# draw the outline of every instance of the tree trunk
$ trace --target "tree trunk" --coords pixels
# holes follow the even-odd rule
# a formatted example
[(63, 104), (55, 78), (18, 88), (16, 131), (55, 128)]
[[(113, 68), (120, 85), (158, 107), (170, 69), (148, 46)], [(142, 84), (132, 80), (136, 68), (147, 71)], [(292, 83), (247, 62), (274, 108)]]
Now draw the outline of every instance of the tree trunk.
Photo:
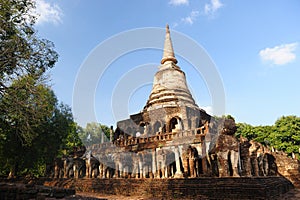
[(16, 163), (12, 164), (12, 165), (10, 169), (9, 176), (8, 174), (8, 179), (16, 178), (17, 174), (17, 163)]

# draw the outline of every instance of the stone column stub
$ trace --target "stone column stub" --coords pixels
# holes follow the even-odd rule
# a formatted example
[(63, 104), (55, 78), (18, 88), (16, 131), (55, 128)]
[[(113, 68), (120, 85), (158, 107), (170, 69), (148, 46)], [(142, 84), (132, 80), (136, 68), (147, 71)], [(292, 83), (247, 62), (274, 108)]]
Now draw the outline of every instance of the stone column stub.
[(176, 163), (176, 171), (174, 177), (175, 178), (181, 178), (183, 177), (183, 173), (181, 172), (180, 161), (180, 157), (179, 146), (174, 146), (175, 161)]

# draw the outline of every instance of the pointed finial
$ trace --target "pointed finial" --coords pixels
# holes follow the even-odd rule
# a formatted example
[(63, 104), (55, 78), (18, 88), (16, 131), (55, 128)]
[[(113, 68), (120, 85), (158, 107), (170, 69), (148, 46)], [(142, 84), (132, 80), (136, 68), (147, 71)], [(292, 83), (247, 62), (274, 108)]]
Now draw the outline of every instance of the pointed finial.
[(171, 61), (175, 63), (176, 65), (177, 63), (177, 58), (176, 60), (175, 56), (172, 43), (170, 35), (169, 25), (167, 23), (166, 28), (166, 34), (165, 38), (164, 47), (163, 57), (161, 61), (161, 64), (163, 64), (167, 61)]
[(170, 25), (166, 24), (166, 33), (170, 33), (169, 26)]

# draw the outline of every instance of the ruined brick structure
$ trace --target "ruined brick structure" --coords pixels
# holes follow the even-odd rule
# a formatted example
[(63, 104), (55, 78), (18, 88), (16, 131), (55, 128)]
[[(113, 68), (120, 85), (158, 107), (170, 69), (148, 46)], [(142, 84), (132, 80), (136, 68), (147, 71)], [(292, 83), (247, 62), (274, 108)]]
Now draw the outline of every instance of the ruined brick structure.
[[(177, 64), (177, 60), (174, 53), (169, 29), (167, 25), (162, 61), (154, 78), (152, 90), (144, 108), (140, 113), (134, 114), (128, 119), (118, 122), (115, 130), (111, 129), (110, 141), (92, 145), (87, 147), (87, 153), (83, 156), (76, 156), (72, 158), (66, 158), (55, 166), (54, 177), (72, 177), (79, 178), (85, 176), (89, 178), (95, 177), (102, 178), (161, 178), (228, 177), (239, 177), (276, 176), (280, 174), (288, 174), (296, 183), (300, 179), (292, 174), (299, 174), (299, 162), (295, 160), (285, 162), (293, 163), (292, 167), (284, 171), (283, 160), (277, 161), (279, 154), (253, 141), (248, 141), (244, 138), (237, 139), (234, 135), (236, 128), (234, 120), (230, 119), (214, 119), (196, 104), (187, 86), (185, 74)], [(85, 159), (85, 167), (81, 160)]]
[[(127, 172), (132, 172), (130, 176), (137, 177), (153, 177), (157, 178), (190, 176), (196, 177), (196, 168), (201, 170), (207, 166), (201, 158), (206, 156), (205, 135), (208, 131), (208, 126), (211, 117), (202, 109), (199, 108), (192, 96), (187, 85), (185, 74), (177, 64), (177, 60), (174, 54), (169, 28), (167, 25), (163, 56), (158, 71), (155, 75), (153, 83), (153, 87), (148, 100), (145, 106), (141, 112), (130, 116), (130, 119), (119, 121), (114, 136), (114, 149), (110, 148), (98, 147), (93, 149), (93, 155), (102, 159), (100, 153), (103, 150), (109, 154), (113, 153), (114, 166), (117, 171), (115, 177), (128, 177)], [(132, 162), (127, 161), (132, 160)]]

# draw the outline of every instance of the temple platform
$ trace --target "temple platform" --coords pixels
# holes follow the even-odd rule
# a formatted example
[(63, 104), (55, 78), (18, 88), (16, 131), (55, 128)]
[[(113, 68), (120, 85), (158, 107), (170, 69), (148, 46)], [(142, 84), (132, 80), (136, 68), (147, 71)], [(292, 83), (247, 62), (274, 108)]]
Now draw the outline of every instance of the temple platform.
[(109, 195), (136, 196), (141, 196), (145, 199), (282, 199), (283, 194), (287, 193), (293, 186), (291, 182), (283, 177), (275, 176), (273, 177), (239, 177), (235, 178), (231, 177), (222, 178), (200, 177), (202, 178), (176, 179), (96, 179), (58, 179), (45, 181), (43, 185), (74, 189), (78, 192), (90, 192)]

